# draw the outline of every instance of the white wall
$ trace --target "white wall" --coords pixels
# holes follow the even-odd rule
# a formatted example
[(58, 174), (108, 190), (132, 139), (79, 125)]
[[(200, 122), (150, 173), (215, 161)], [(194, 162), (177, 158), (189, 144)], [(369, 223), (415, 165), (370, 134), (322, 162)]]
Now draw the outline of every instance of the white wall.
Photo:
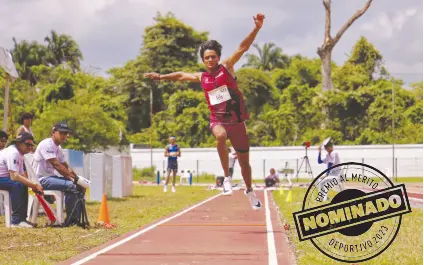
[[(290, 168), (296, 169), (301, 163), (302, 159), (305, 155), (305, 148), (301, 146), (299, 147), (251, 147), (250, 158), (252, 169), (252, 174), (255, 179), (263, 178), (264, 174), (268, 174), (271, 167), (277, 168), (284, 168), (286, 162), (289, 162)], [(363, 146), (335, 146), (335, 150), (339, 152), (342, 162), (362, 162), (377, 168), (387, 175), (391, 175), (392, 167), (392, 145), (365, 145)], [(200, 173), (205, 172), (216, 175), (223, 175), (223, 173), (216, 148), (182, 148), (181, 152), (182, 156), (178, 159), (179, 163), (179, 172), (183, 169), (199, 170)], [(423, 177), (423, 144), (419, 145), (395, 145), (395, 171), (398, 177)], [(133, 167), (141, 168), (150, 167), (151, 161), (151, 156), (150, 149), (135, 149), (131, 148), (131, 154), (133, 163)], [(325, 169), (325, 165), (319, 165), (317, 161), (318, 149), (317, 145), (308, 149), (308, 155), (314, 177)], [(167, 163), (164, 154), (165, 147), (161, 149), (152, 149), (153, 163), (159, 170), (166, 169)], [(240, 166), (236, 164), (234, 178), (238, 179), (241, 177)], [(306, 177), (309, 175), (305, 172), (305, 166), (303, 165), (298, 177)]]

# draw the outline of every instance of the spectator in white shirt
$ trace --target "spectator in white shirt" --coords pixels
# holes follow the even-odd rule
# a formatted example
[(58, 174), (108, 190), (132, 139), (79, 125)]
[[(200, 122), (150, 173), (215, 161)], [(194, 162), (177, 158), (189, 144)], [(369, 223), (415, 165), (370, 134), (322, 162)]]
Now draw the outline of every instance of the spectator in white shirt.
[[(334, 151), (333, 143), (330, 141), (324, 145), (324, 147), (327, 152), (326, 156), (325, 157), (323, 161), (321, 158), (321, 152), (322, 146), (319, 146), (318, 163), (320, 164), (325, 163), (323, 164), (327, 164), (327, 168), (330, 168), (335, 165), (340, 164), (340, 159), (339, 155), (337, 151)], [(328, 175), (332, 175), (337, 172), (332, 172), (328, 171), (327, 174)]]
[[(327, 164), (327, 169), (331, 169), (330, 168), (341, 163), (339, 154), (336, 150), (335, 152), (333, 144), (329, 138), (328, 141), (327, 141), (323, 143), (324, 147), (327, 152), (327, 153), (323, 160), (321, 158), (321, 153), (322, 145), (319, 146), (318, 163), (321, 164)], [(329, 198), (328, 194), (328, 190), (323, 189), (328, 182), (332, 181), (333, 178), (336, 178), (338, 181), (338, 185), (340, 190), (342, 190), (343, 186), (340, 180), (339, 172), (340, 173), (341, 172), (341, 168), (340, 167), (337, 167), (326, 172), (326, 177), (319, 182), (318, 187), (318, 192), (323, 190), (324, 194), (325, 194), (321, 201), (325, 201)], [(329, 177), (332, 176), (331, 178)]]
[(2, 131), (0, 131), (0, 150), (2, 150), (6, 147), (8, 140), (8, 136), (6, 132)]
[(267, 187), (272, 187), (279, 183), (279, 179), (274, 168), (271, 168), (270, 171), (270, 175), (268, 175), (265, 179), (265, 183)]
[(10, 146), (4, 149), (0, 153), (0, 189), (9, 191), (11, 196), (12, 208), (12, 227), (18, 227), (31, 228), (34, 226), (27, 221), (28, 193), (28, 187), (32, 188), (34, 192), (43, 193), (43, 188), (38, 184), (32, 182), (25, 177), (24, 166), (24, 160), (23, 156), (31, 151), (34, 146), (34, 140), (31, 134), (23, 132), (13, 141)]
[[(36, 174), (42, 186), (46, 190), (59, 190), (65, 192), (65, 204), (67, 216), (70, 220), (70, 224), (72, 225), (77, 223), (81, 212), (81, 207), (79, 207), (73, 211), (79, 195), (86, 192), (77, 183), (78, 177), (74, 171), (70, 168), (66, 162), (60, 145), (66, 141), (71, 130), (69, 128), (66, 124), (59, 123), (54, 125), (51, 137), (43, 140), (38, 145), (34, 155), (34, 166)], [(55, 170), (61, 175), (60, 177), (55, 174)], [(73, 212), (71, 217), (72, 210)]]

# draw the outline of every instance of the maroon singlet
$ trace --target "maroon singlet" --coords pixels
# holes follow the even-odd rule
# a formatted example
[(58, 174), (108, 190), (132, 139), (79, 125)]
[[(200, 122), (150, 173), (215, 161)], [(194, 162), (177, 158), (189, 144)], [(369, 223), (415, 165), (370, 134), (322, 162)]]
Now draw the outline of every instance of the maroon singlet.
[[(244, 100), (241, 91), (238, 89), (237, 82), (223, 65), (220, 64), (214, 73), (204, 72), (201, 77), (201, 85), (203, 89), (210, 112), (210, 123), (234, 124), (243, 122), (249, 118), (249, 115), (246, 109)], [(208, 93), (219, 87), (224, 85), (226, 85), (231, 99), (214, 105), (211, 104), (211, 100)]]

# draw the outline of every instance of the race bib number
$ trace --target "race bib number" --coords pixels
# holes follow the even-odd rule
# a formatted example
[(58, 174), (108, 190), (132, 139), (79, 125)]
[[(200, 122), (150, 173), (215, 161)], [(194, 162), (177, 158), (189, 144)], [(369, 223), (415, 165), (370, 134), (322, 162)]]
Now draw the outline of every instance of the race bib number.
[(227, 101), (231, 99), (228, 89), (226, 85), (221, 86), (213, 90), (208, 92), (209, 96), (209, 100), (211, 105), (215, 105)]

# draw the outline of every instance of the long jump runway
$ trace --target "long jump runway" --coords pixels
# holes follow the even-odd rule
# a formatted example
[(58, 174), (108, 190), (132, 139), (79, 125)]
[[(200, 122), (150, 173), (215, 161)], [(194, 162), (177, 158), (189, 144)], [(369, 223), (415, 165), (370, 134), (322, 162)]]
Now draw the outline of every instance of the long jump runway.
[(288, 265), (292, 264), (291, 253), (271, 194), (266, 191), (256, 191), (263, 204), (262, 210), (256, 211), (252, 210), (249, 202), (242, 190), (234, 191), (232, 196), (217, 195), (176, 214), (161, 220), (136, 232), (108, 243), (60, 264), (139, 264), (160, 265), (176, 264), (180, 265), (187, 264), (221, 264), (242, 265), (253, 264)]

